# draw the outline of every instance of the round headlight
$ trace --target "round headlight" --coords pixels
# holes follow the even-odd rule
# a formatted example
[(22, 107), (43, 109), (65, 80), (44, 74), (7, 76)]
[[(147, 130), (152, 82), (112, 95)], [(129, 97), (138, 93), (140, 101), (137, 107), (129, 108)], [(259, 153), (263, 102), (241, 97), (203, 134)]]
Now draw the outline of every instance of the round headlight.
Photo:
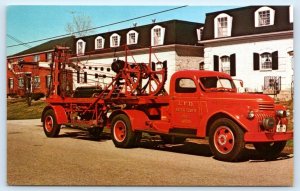
[(272, 118), (267, 118), (263, 119), (263, 127), (267, 130), (273, 128), (275, 124), (275, 120)]
[(290, 116), (290, 111), (288, 110), (286, 110), (286, 115), (287, 117)]
[(248, 115), (248, 119), (253, 119), (255, 116), (254, 111), (250, 110), (252, 111), (249, 111)]
[(288, 111), (282, 110), (277, 110), (276, 113), (277, 116), (280, 117), (286, 117), (288, 115), (287, 112)]

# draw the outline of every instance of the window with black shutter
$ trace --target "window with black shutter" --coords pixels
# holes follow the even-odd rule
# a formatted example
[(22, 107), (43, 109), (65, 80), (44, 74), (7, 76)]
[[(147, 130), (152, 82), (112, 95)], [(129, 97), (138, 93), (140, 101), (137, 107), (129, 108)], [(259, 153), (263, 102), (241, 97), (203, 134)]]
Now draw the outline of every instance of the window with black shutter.
[(272, 53), (272, 70), (278, 70), (278, 51), (276, 51)]
[(219, 71), (219, 56), (214, 55), (214, 71)]
[(231, 54), (230, 57), (230, 75), (232, 76), (236, 76), (236, 55), (235, 54)]
[(260, 58), (258, 53), (253, 53), (253, 69), (255, 70), (259, 70), (260, 68)]

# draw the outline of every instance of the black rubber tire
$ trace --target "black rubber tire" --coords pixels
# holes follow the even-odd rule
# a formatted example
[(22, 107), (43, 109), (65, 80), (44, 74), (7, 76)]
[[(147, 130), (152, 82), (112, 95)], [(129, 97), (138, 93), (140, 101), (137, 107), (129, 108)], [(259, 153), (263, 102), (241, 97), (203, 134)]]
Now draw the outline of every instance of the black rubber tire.
[(173, 136), (169, 135), (160, 135), (160, 136), (162, 140), (165, 144), (181, 144), (185, 142), (186, 138), (186, 137)]
[[(229, 162), (237, 161), (241, 158), (243, 153), (245, 149), (244, 134), (243, 130), (238, 126), (235, 122), (228, 118), (220, 118), (215, 121), (212, 124), (209, 131), (209, 144), (211, 151), (216, 159), (224, 161), (231, 161)], [(215, 136), (217, 136), (218, 132), (216, 131), (221, 128), (225, 128), (227, 129), (223, 132), (229, 131), (230, 132), (226, 132), (231, 134), (233, 138), (231, 139), (230, 137), (227, 141), (227, 135), (225, 135), (225, 141), (224, 145), (228, 143), (232, 148), (227, 151), (222, 152), (220, 148), (223, 145), (220, 143), (220, 138), (221, 136), (219, 133), (218, 142), (215, 141)], [(224, 149), (226, 149), (226, 146), (224, 146)]]
[(286, 141), (279, 141), (279, 142), (261, 143), (253, 143), (254, 146), (257, 151), (260, 155), (262, 157), (266, 160), (275, 160), (280, 154), (286, 145)]
[[(120, 115), (116, 115), (112, 120), (111, 127), (111, 134), (114, 145), (119, 148), (129, 148), (136, 147), (138, 144), (141, 138), (141, 133), (139, 132), (135, 132), (132, 130), (131, 123), (128, 117), (124, 114), (118, 114)], [(119, 123), (120, 123), (124, 125), (125, 127), (125, 133), (123, 137), (122, 136), (122, 140), (118, 138), (115, 132), (116, 124)]]
[[(53, 110), (52, 109), (48, 109), (50, 110), (47, 110), (43, 116), (43, 126), (44, 132), (47, 137), (56, 137), (58, 136), (60, 131), (61, 125), (58, 125), (57, 122), (55, 114)], [(47, 120), (49, 120), (52, 119), (52, 127), (51, 129), (47, 128), (46, 127)]]

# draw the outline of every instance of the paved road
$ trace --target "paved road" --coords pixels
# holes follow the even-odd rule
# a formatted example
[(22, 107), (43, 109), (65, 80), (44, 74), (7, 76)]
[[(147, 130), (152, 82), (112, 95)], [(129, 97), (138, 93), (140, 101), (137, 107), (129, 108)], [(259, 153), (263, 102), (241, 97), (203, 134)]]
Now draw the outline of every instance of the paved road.
[(234, 163), (223, 162), (216, 160), (212, 157), (207, 144), (194, 143), (192, 139), (183, 145), (163, 145), (159, 139), (154, 139), (144, 138), (140, 148), (128, 149), (121, 149), (115, 148), (108, 134), (104, 134), (100, 141), (91, 139), (85, 132), (72, 129), (62, 129), (59, 138), (46, 138), (44, 134), (39, 120), (13, 120), (7, 122), (8, 147), (7, 152), (7, 180), (9, 185), (159, 185), (202, 186), (234, 186), (238, 185), (249, 186), (293, 186), (293, 154), (282, 154), (279, 160), (268, 162), (259, 159), (259, 158), (253, 150), (248, 150), (244, 160), (242, 162)]

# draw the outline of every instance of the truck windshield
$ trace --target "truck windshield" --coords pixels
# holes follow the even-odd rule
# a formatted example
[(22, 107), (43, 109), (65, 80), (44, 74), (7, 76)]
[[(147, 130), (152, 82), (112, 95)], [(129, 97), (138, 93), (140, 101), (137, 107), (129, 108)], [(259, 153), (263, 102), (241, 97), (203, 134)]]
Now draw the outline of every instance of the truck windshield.
[(205, 90), (212, 91), (235, 91), (235, 86), (232, 80), (227, 78), (217, 77), (219, 76), (214, 76), (212, 77), (201, 77), (200, 80), (201, 84), (200, 84)]

